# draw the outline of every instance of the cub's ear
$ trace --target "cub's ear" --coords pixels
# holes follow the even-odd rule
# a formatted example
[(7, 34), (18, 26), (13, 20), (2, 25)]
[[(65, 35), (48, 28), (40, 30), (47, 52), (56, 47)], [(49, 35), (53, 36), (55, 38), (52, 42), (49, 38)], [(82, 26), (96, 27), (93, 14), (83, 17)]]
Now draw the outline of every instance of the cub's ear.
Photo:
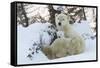
[(58, 15), (56, 12), (55, 17)]

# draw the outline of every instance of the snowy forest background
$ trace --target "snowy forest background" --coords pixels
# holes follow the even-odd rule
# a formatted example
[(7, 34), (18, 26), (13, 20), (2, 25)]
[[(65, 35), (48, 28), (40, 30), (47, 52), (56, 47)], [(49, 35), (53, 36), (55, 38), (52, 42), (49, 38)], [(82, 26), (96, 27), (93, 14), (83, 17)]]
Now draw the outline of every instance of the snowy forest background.
[[(18, 58), (18, 64), (31, 64), (40, 63), (61, 62), (78, 61), (91, 60), (95, 60), (96, 58), (96, 22), (96, 8), (90, 7), (85, 7), (71, 6), (67, 6), (51, 5), (47, 5), (31, 4), (21, 3), (17, 3), (17, 34), (18, 41), (17, 39), (18, 46), (17, 50)], [(56, 38), (55, 35), (56, 31), (55, 30), (56, 27), (55, 22), (55, 14), (59, 14), (60, 13), (64, 13), (69, 14), (70, 18), (71, 18), (70, 22), (76, 31), (77, 31), (82, 35), (85, 40), (86, 44), (86, 48), (85, 53), (79, 55), (69, 56), (63, 58), (51, 60), (47, 59), (47, 57), (42, 53), (41, 48), (40, 50), (41, 45), (47, 44), (51, 44), (52, 41)]]

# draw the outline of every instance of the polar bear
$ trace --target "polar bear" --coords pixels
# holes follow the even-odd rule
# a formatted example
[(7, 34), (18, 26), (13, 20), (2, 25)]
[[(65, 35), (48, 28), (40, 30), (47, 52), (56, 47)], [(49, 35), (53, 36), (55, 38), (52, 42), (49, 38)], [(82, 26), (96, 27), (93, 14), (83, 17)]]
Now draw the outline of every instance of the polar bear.
[(69, 20), (70, 20), (69, 16), (62, 13), (61, 14), (55, 15), (56, 26), (57, 26), (58, 31), (63, 31), (64, 33), (64, 37), (57, 38), (51, 45), (46, 47), (42, 47), (42, 50), (46, 56), (50, 59), (54, 59), (64, 57), (70, 55), (74, 55), (84, 52), (85, 47), (85, 43), (83, 39), (80, 34), (75, 31), (74, 30), (70, 24), (69, 25)]

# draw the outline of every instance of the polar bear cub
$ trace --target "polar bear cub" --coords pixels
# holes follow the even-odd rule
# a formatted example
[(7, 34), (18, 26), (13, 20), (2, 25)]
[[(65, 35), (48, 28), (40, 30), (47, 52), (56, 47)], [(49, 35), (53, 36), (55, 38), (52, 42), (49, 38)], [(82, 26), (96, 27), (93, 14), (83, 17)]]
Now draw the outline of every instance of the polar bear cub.
[(64, 32), (64, 36), (56, 39), (50, 46), (46, 47), (42, 47), (42, 50), (46, 56), (50, 59), (52, 59), (64, 57), (69, 55), (73, 55), (78, 54), (84, 52), (85, 47), (85, 43), (83, 39), (80, 34), (75, 31), (74, 30), (70, 24), (69, 25), (69, 20), (70, 20), (69, 16), (62, 13), (61, 14), (55, 15), (56, 26), (57, 26), (58, 31), (63, 31)]

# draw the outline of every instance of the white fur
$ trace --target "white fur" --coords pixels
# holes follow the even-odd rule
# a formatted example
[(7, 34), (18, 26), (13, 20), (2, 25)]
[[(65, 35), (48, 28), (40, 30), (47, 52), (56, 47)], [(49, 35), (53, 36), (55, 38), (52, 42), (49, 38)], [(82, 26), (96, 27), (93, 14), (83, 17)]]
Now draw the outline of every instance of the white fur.
[[(56, 14), (55, 18), (57, 29), (64, 32), (64, 36), (60, 38), (58, 38), (48, 47), (43, 47), (43, 51), (48, 58), (51, 59), (59, 58), (64, 57), (70, 55), (78, 54), (84, 52), (85, 44), (84, 40), (83, 39), (80, 34), (75, 31), (74, 30), (69, 23), (70, 18), (69, 17), (69, 16), (62, 13), (57, 15)], [(60, 25), (58, 24), (61, 23)]]

